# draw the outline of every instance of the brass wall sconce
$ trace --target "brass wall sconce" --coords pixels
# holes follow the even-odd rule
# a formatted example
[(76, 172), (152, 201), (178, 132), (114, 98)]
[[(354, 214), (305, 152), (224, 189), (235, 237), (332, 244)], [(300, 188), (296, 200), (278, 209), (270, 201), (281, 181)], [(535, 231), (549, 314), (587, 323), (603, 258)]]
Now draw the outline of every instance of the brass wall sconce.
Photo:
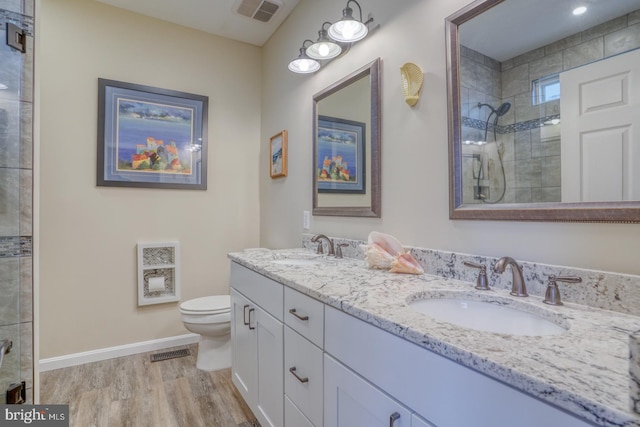
[(400, 69), (401, 73), (402, 89), (406, 103), (411, 106), (415, 106), (420, 98), (420, 92), (423, 84), (424, 76), (423, 72), (416, 64), (410, 63), (405, 63)]

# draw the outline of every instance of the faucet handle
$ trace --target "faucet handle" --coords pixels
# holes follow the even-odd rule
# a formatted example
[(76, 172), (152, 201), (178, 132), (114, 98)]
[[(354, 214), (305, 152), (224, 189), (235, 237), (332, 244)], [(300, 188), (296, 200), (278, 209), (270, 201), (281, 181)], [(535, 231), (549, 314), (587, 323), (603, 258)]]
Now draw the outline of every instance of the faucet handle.
[(479, 269), (479, 275), (478, 275), (475, 288), (479, 290), (490, 290), (489, 286), (486, 271), (486, 266), (472, 262), (464, 261), (463, 264), (469, 267)]
[(560, 292), (556, 282), (573, 283), (578, 283), (582, 282), (582, 278), (575, 276), (560, 276), (550, 275), (548, 278), (548, 284), (547, 288), (543, 302), (550, 305), (563, 305), (561, 298)]
[(346, 243), (341, 243), (336, 245), (335, 253), (335, 257), (339, 259), (341, 259), (343, 258), (342, 247), (346, 247), (350, 245)]

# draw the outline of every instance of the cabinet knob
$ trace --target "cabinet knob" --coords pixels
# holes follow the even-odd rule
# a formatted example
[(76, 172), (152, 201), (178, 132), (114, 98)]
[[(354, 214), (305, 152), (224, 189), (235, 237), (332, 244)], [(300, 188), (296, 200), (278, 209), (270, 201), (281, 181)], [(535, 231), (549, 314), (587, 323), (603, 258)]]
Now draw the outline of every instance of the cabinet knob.
[(396, 420), (400, 419), (401, 416), (400, 415), (398, 412), (394, 412), (394, 413), (390, 415), (389, 426), (392, 427), (394, 426)]
[(289, 310), (290, 315), (291, 314), (297, 318), (302, 321), (307, 321), (309, 320), (309, 316), (302, 316), (298, 314), (297, 313), (295, 308), (293, 308)]
[(299, 382), (304, 383), (305, 383), (309, 382), (309, 378), (307, 377), (302, 378), (296, 374), (296, 367), (292, 367), (288, 369), (290, 370), (289, 371)]

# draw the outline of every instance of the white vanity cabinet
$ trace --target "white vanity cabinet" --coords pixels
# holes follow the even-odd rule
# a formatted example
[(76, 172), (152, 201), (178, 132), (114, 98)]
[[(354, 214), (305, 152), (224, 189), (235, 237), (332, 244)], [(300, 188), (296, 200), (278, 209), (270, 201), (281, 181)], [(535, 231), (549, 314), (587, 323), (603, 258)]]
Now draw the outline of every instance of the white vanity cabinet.
[(593, 425), (566, 412), (491, 378), (305, 295), (237, 264), (231, 263), (232, 334), (232, 370), (233, 382), (263, 427), (458, 427), (462, 426), (585, 427)]
[(263, 427), (282, 427), (284, 423), (283, 358), (283, 345), (284, 333), (282, 320), (283, 302), (283, 285), (233, 263), (231, 269), (231, 296), (232, 372), (232, 381)]

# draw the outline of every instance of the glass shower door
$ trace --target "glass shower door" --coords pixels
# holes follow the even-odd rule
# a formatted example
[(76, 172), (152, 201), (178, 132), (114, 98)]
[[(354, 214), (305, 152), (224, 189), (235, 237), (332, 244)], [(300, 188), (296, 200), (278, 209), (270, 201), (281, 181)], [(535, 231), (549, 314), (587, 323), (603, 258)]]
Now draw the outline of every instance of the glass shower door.
[[(32, 255), (32, 168), (33, 28), (33, 0), (0, 0), (0, 348), (5, 340), (11, 341), (13, 345), (10, 352), (4, 355), (0, 369), (0, 403), (6, 403), (6, 390), (13, 384), (26, 383), (26, 402), (32, 402), (33, 372)], [(8, 36), (11, 42), (22, 42), (26, 47), (26, 53), (9, 46), (6, 41)], [(14, 35), (13, 26), (21, 31)]]

